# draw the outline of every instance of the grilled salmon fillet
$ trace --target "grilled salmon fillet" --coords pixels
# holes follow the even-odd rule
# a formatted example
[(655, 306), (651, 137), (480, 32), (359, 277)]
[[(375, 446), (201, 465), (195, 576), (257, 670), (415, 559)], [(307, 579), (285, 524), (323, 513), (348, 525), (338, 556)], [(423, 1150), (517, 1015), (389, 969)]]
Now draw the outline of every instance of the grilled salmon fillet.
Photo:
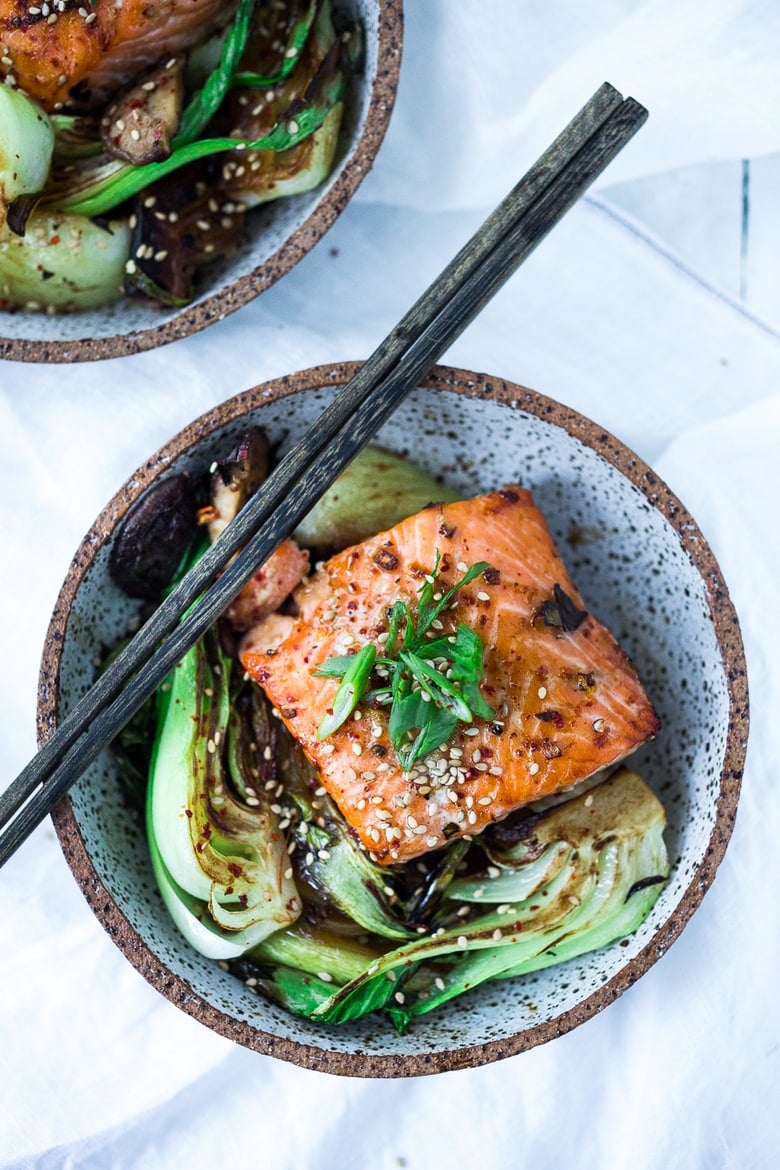
[[(563, 593), (576, 608), (583, 604), (529, 491), (510, 487), (470, 500), (431, 506), (387, 531), (331, 557), (295, 592), (299, 616), (272, 615), (247, 634), (239, 654), (245, 669), (263, 687), (288, 728), (318, 770), (324, 786), (366, 849), (381, 864), (404, 862), (459, 836), (477, 834), (524, 803), (564, 790), (625, 757), (656, 732), (660, 724), (635, 671), (609, 631), (592, 614), (579, 614), (575, 630), (549, 623), (550, 608)], [(436, 584), (444, 592), (472, 565), (485, 560), (491, 567), (457, 593), (442, 617), (444, 637), (463, 623), (477, 632), (484, 645), (483, 693), (496, 718), (460, 724), (450, 741), (403, 773), (389, 737), (387, 708), (364, 708), (324, 742), (317, 741), (318, 723), (331, 708), (339, 681), (312, 674), (327, 657), (350, 653), (388, 632), (388, 608), (400, 597), (415, 611), (421, 581), (432, 569), (437, 548), (442, 556)]]
[(230, 19), (236, 4), (222, 0), (91, 0), (0, 0), (0, 76), (12, 74), (18, 87), (50, 111), (72, 103), (80, 109), (94, 108), (157, 61), (201, 42)]

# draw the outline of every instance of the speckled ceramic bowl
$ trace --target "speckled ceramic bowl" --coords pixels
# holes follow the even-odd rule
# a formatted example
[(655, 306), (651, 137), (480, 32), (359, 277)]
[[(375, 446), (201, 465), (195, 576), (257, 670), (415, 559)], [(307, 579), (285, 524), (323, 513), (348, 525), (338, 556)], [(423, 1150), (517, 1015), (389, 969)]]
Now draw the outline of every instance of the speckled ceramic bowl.
[[(700, 903), (727, 846), (736, 811), (748, 726), (746, 673), (738, 623), (717, 564), (691, 516), (655, 474), (621, 443), (582, 416), (529, 390), (481, 375), (440, 368), (401, 407), (379, 436), (385, 445), (404, 452), (469, 495), (515, 481), (532, 489), (588, 606), (609, 625), (634, 661), (662, 719), (663, 731), (632, 759), (668, 808), (671, 876), (651, 914), (635, 935), (594, 954), (522, 979), (485, 986), (416, 1021), (402, 1038), (379, 1015), (340, 1027), (317, 1026), (287, 1014), (190, 949), (173, 927), (156, 889), (141, 829), (122, 806), (112, 761), (104, 754), (56, 809), (54, 819), (65, 855), (90, 906), (127, 957), (162, 994), (209, 1027), (257, 1051), (329, 1072), (366, 1076), (398, 1076), (428, 1073), (494, 1061), (560, 1035), (611, 1003), (663, 954)], [(136, 607), (108, 581), (107, 566), (113, 533), (130, 506), (157, 477), (179, 469), (206, 469), (250, 421), (261, 424), (278, 443), (311, 424), (327, 398), (355, 367), (323, 366), (246, 391), (196, 421), (141, 467), (106, 507), (77, 552), (53, 614), (40, 679), (39, 732), (42, 742), (89, 685), (96, 651), (121, 637)]]
[(150, 349), (192, 334), (241, 307), (282, 277), (311, 249), (336, 220), (371, 167), (384, 136), (394, 104), (401, 59), (403, 27), (403, 0), (335, 0), (335, 6), (359, 18), (365, 34), (365, 65), (361, 76), (351, 79), (334, 167), (328, 180), (311, 192), (269, 203), (251, 212), (247, 218), (248, 229), (245, 241), (231, 257), (206, 269), (197, 299), (184, 309), (166, 309), (145, 301), (126, 299), (100, 309), (50, 317), (35, 312), (0, 313), (0, 358), (38, 362), (72, 362), (114, 357)]

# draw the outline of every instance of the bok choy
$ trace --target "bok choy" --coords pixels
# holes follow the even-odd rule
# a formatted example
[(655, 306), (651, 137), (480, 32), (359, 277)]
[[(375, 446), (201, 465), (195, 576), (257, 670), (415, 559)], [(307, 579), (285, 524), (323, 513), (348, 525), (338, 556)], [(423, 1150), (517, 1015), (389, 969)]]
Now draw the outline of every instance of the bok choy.
[(179, 927), (194, 947), (216, 958), (232, 957), (297, 919), (301, 905), (289, 866), (285, 837), (266, 793), (254, 788), (250, 750), (243, 753), (238, 742), (246, 730), (241, 720), (231, 719), (231, 659), (222, 651), (215, 633), (211, 631), (188, 652), (172, 673), (169, 688), (160, 692), (157, 738), (153, 750), (147, 801), (147, 833), (155, 871), (164, 899)]

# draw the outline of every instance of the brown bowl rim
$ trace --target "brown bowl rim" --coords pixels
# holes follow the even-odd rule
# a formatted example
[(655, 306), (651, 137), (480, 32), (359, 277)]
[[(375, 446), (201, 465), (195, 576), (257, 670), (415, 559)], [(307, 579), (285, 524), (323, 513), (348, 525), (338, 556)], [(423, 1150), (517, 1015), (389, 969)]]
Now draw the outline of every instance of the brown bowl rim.
[[(419, 384), (424, 388), (448, 390), (469, 397), (505, 403), (561, 428), (590, 447), (630, 480), (675, 529), (681, 544), (702, 577), (726, 676), (729, 701), (729, 725), (715, 821), (704, 856), (678, 905), (641, 951), (599, 989), (560, 1016), (525, 1029), (508, 1038), (448, 1051), (418, 1054), (376, 1054), (331, 1052), (311, 1044), (283, 1039), (246, 1024), (213, 1007), (159, 961), (128, 922), (103, 885), (89, 857), (68, 797), (62, 799), (51, 814), (63, 852), (92, 911), (131, 963), (164, 996), (205, 1025), (248, 1048), (311, 1069), (342, 1075), (379, 1078), (416, 1076), (481, 1065), (517, 1054), (569, 1031), (613, 1002), (662, 956), (679, 935), (711, 885), (731, 835), (736, 814), (748, 735), (749, 713), (746, 665), (738, 619), (717, 561), (692, 516), (658, 475), (621, 441), (574, 410), (528, 388), (485, 374), (438, 366)], [(251, 409), (302, 391), (345, 384), (360, 366), (360, 362), (321, 365), (267, 382), (230, 398), (186, 426), (133, 474), (103, 509), (76, 553), (52, 614), (41, 664), (37, 718), (39, 744), (43, 744), (55, 729), (61, 653), (71, 604), (88, 567), (136, 498), (184, 451), (213, 431)]]
[(114, 358), (147, 351), (194, 334), (242, 307), (289, 272), (323, 236), (341, 214), (372, 167), (386, 132), (396, 98), (403, 46), (403, 0), (379, 0), (377, 66), (364, 128), (354, 152), (325, 196), (319, 200), (309, 216), (263, 263), (203, 300), (196, 302), (169, 320), (146, 328), (99, 338), (86, 337), (68, 341), (0, 337), (0, 359), (33, 362), (73, 363)]

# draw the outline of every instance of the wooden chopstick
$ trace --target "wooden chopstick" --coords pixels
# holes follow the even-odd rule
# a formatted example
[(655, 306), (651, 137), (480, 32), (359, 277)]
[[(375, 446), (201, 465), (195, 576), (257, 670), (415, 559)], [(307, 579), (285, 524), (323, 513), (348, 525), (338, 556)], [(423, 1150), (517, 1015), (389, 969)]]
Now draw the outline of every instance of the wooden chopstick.
[[(605, 84), (587, 103), (328, 406), (214, 544), (160, 606), (0, 798), (0, 862), (1, 866), (158, 686), (191, 645), (217, 619), (261, 563), (265, 561), (467, 325), (646, 120), (647, 110), (631, 98), (624, 101), (614, 88)], [(182, 620), (196, 599), (198, 605)]]

